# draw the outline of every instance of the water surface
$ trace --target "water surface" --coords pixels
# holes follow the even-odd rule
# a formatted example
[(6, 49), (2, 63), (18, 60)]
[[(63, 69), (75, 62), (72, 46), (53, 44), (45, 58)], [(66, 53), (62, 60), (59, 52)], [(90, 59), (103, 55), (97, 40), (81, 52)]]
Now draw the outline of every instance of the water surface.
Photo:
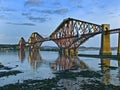
[[(66, 70), (73, 70), (73, 72), (78, 72), (87, 70), (92, 71), (98, 72), (103, 74), (103, 76), (99, 78), (91, 78), (96, 80), (98, 80), (106, 85), (112, 84), (112, 85), (116, 86), (120, 86), (120, 61), (118, 60), (111, 59), (107, 58), (103, 59), (99, 58), (93, 58), (79, 57), (73, 56), (75, 57), (67, 56), (60, 56), (58, 52), (48, 51), (38, 51), (32, 52), (24, 51), (26, 52), (20, 51), (1, 51), (0, 54), (0, 63), (5, 66), (12, 67), (12, 70), (18, 70), (24, 72), (14, 75), (13, 75), (2, 77), (0, 79), (0, 86), (17, 83), (17, 82), (22, 83), (24, 79), (25, 80), (30, 80), (28, 79), (37, 80), (50, 79), (57, 76), (55, 75), (57, 74), (54, 73)], [(76, 80), (66, 79), (68, 78), (61, 79), (58, 83), (58, 85), (62, 85), (63, 86), (69, 90), (74, 90), (79, 87), (79, 83), (80, 85), (84, 80), (87, 83), (88, 78), (84, 77), (80, 76), (82, 77), (76, 77)], [(99, 54), (99, 51), (97, 50), (81, 50), (83, 51), (79, 51), (79, 53), (90, 54)], [(8, 70), (1, 69), (0, 72), (6, 71)], [(113, 51), (113, 54), (116, 54), (116, 51)], [(75, 84), (76, 83), (78, 84)]]

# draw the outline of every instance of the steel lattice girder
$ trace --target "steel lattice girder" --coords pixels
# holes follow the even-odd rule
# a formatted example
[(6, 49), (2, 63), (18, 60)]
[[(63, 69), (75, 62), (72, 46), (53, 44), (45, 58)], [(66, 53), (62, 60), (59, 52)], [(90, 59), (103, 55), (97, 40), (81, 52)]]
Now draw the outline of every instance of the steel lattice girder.
[[(79, 46), (82, 42), (86, 41), (89, 37), (94, 36), (93, 34), (94, 34), (98, 33), (102, 31), (102, 26), (100, 25), (95, 24), (83, 21), (77, 20), (78, 19), (67, 18), (69, 19), (65, 19), (58, 27), (50, 36), (50, 39), (54, 41), (60, 48), (74, 48)], [(86, 37), (83, 37), (83, 35), (86, 35)], [(82, 40), (79, 40), (80, 38)], [(78, 42), (75, 41), (77, 41), (78, 39)]]
[(40, 46), (44, 40), (44, 38), (36, 32), (32, 33), (32, 34), (28, 40), (29, 45), (32, 46), (36, 47), (40, 47)]

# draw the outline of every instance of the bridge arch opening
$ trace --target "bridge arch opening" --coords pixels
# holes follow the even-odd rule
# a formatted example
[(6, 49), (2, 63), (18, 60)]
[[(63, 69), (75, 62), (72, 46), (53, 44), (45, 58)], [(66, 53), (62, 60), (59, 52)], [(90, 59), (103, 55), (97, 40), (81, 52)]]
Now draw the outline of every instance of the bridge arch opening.
[(44, 41), (46, 42), (42, 42), (41, 47), (47, 46), (50, 47), (55, 47), (59, 48), (57, 44), (53, 41)]
[(85, 42), (80, 46), (91, 47), (100, 47), (101, 43), (101, 34), (97, 34), (99, 35), (96, 35), (90, 38)]
[[(91, 50), (88, 50), (92, 53), (91, 54), (99, 54), (99, 50), (101, 46), (101, 34), (97, 34), (99, 35), (96, 35), (90, 38), (85, 42), (81, 45), (80, 46), (81, 48), (84, 47), (87, 49), (87, 48)], [(81, 52), (79, 49), (79, 53), (82, 53), (83, 54), (83, 52)], [(94, 49), (94, 51), (92, 50), (90, 49)], [(89, 54), (91, 53), (87, 53), (88, 54)], [(86, 55), (86, 51), (85, 53)]]
[[(59, 54), (58, 49), (59, 49), (56, 43), (52, 41), (45, 41), (43, 42), (42, 43), (40, 47), (40, 53), (42, 58), (43, 56), (43, 60), (48, 60), (49, 57), (49, 60), (54, 61), (55, 61)], [(41, 52), (42, 52), (42, 53), (41, 54)], [(45, 55), (46, 55), (46, 56), (45, 57)], [(51, 56), (52, 56), (52, 57), (51, 58)]]

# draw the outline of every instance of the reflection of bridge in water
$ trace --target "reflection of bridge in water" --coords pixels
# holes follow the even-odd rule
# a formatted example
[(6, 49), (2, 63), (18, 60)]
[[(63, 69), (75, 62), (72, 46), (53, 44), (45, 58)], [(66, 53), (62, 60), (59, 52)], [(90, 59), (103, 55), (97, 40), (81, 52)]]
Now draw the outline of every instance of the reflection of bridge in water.
[(58, 69), (58, 71), (63, 70), (68, 70), (80, 68), (81, 69), (88, 69), (88, 67), (83, 61), (79, 60), (79, 58), (75, 56), (76, 57), (63, 56), (59, 56), (55, 62), (51, 64), (52, 69), (57, 71)]
[[(88, 67), (83, 61), (79, 60), (80, 59), (76, 56), (70, 57), (72, 56), (60, 56), (54, 61), (56, 62), (50, 63), (49, 63), (52, 69), (57, 71), (64, 70), (68, 70), (80, 68), (83, 69), (88, 69)], [(41, 63), (45, 63), (44, 62), (41, 56), (39, 51), (41, 50), (37, 49), (34, 49), (33, 51), (33, 49), (29, 51), (29, 53), (28, 60), (31, 66), (35, 69), (39, 67), (40, 67)], [(18, 55), (22, 63), (25, 59), (25, 50), (20, 50), (19, 53), (19, 55)]]
[(110, 30), (110, 25), (108, 24), (104, 24), (100, 25), (92, 23), (79, 20), (71, 18), (67, 18), (69, 19), (65, 19), (56, 29), (49, 37), (44, 38), (36, 32), (32, 33), (32, 34), (28, 40), (27, 43), (22, 37), (19, 43), (20, 48), (23, 49), (24, 49), (26, 44), (30, 47), (30, 49), (34, 48), (38, 48), (39, 49), (42, 43), (46, 41), (51, 41), (55, 42), (60, 49), (61, 51), (61, 53), (63, 53), (67, 55), (77, 55), (78, 53), (78, 47), (90, 38), (98, 34), (101, 34), (101, 45), (100, 54), (112, 54), (112, 53), (110, 45), (110, 34), (117, 33), (119, 34), (118, 39), (118, 55), (120, 52), (120, 29), (118, 28), (119, 29), (114, 29)]
[[(54, 63), (51, 63), (51, 68), (53, 68), (55, 70), (67, 70), (79, 68), (82, 69), (89, 69), (89, 67), (84, 61), (80, 60), (78, 56), (67, 56), (63, 55), (61, 56), (60, 56), (56, 59)], [(36, 49), (37, 50), (30, 50), (28, 57), (28, 61), (30, 62), (30, 65), (36, 68), (39, 67), (39, 63), (42, 63), (43, 60), (40, 54), (40, 50)], [(109, 69), (110, 67), (110, 58), (100, 58), (101, 60), (101, 67), (102, 71), (105, 71)], [(21, 49), (18, 54), (20, 55), (18, 55), (22, 63), (24, 61), (25, 57), (25, 50), (21, 51)], [(120, 67), (120, 60), (115, 60), (118, 61), (118, 67)]]
[[(28, 56), (28, 60), (30, 64), (34, 69), (38, 68), (41, 64), (42, 62), (42, 58), (40, 54), (40, 50), (38, 49), (32, 49), (31, 51), (30, 49)], [(25, 50), (24, 49), (20, 49), (18, 55), (22, 63), (25, 59), (26, 54), (25, 56)]]
[[(81, 60), (76, 56), (59, 56), (55, 61), (51, 63), (51, 62), (46, 63), (49, 64), (51, 69), (54, 71), (72, 70), (91, 70), (90, 66), (83, 60)], [(109, 58), (100, 58), (101, 60), (99, 61), (101, 61), (99, 65), (103, 74), (102, 79), (101, 77), (102, 82), (106, 85), (108, 85), (112, 83), (113, 85), (113, 79), (112, 81), (113, 76), (112, 75), (114, 74), (111, 74), (111, 69), (117, 69), (118, 71), (117, 79), (115, 76), (117, 82), (120, 82), (120, 60), (115, 60), (118, 61), (118, 65), (116, 66), (112, 66), (111, 63), (111, 59)], [(34, 50), (30, 52), (29, 53), (28, 60), (31, 66), (35, 69), (42, 67), (40, 65), (43, 63), (45, 63), (42, 58), (39, 52), (39, 51)], [(74, 81), (66, 79), (65, 79), (61, 82), (66, 83), (66, 84), (63, 85), (66, 85), (65, 87), (74, 87), (75, 83), (74, 85)], [(21, 55), (19, 55), (21, 59), (22, 63), (25, 57), (25, 55), (24, 55), (25, 51), (21, 51), (24, 52), (24, 53), (18, 53)], [(70, 85), (68, 86), (67, 85), (67, 83), (72, 83), (71, 84), (71, 86)], [(85, 79), (82, 77), (81, 79), (82, 79), (83, 81), (87, 79)], [(80, 78), (79, 76), (78, 80)], [(83, 83), (82, 80), (81, 83)]]

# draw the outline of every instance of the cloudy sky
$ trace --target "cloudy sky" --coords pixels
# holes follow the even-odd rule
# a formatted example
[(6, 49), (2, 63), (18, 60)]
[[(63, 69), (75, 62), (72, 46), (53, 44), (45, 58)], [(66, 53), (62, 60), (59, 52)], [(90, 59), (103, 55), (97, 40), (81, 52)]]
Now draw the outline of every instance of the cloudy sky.
[[(18, 43), (20, 38), (23, 37), (24, 37), (26, 41), (27, 41), (31, 34), (31, 33), (36, 32), (37, 32), (44, 37), (46, 37), (50, 35), (57, 27), (63, 20), (69, 17), (98, 24), (102, 24), (107, 23), (111, 25), (111, 29), (114, 28), (119, 28), (120, 26), (120, 0), (0, 0), (0, 44), (11, 44)], [(100, 42), (100, 35), (98, 35), (88, 41), (86, 45), (88, 44), (94, 46), (92, 45), (96, 45), (97, 47), (99, 40)], [(110, 37), (114, 37), (114, 39), (116, 39), (116, 35), (114, 35)], [(95, 40), (97, 44), (94, 44)]]

